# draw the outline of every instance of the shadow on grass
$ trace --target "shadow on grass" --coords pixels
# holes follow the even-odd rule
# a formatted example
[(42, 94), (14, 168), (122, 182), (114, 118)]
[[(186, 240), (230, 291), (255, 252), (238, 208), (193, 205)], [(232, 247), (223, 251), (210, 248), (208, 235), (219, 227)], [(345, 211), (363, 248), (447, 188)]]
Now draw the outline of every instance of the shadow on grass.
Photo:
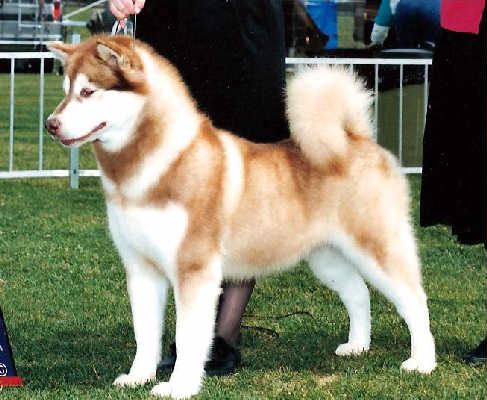
[[(71, 386), (98, 388), (105, 388), (111, 385), (115, 377), (129, 369), (131, 360), (135, 352), (135, 346), (131, 325), (121, 324), (110, 331), (102, 332), (96, 332), (86, 329), (74, 329), (55, 332), (51, 335), (45, 335), (41, 340), (29, 342), (33, 347), (24, 350), (24, 361), (19, 369), (23, 378), (30, 389), (56, 389)], [(30, 361), (25, 360), (25, 353), (29, 353)]]
[[(369, 352), (361, 356), (339, 357), (334, 354), (335, 348), (346, 340), (348, 333), (348, 325), (346, 321), (341, 321), (323, 324), (313, 320), (300, 320), (291, 322), (298, 324), (300, 328), (283, 327), (280, 331), (280, 337), (272, 337), (244, 329), (241, 347), (243, 358), (243, 381), (249, 379), (248, 374), (257, 375), (289, 372), (304, 375), (342, 376), (360, 371), (364, 374), (372, 374), (383, 373), (388, 370), (394, 375), (399, 369), (400, 363), (409, 357), (410, 348), (408, 331), (404, 323), (382, 324), (374, 329), (371, 348)], [(23, 349), (23, 362), (19, 372), (31, 390), (65, 390), (70, 387), (83, 391), (97, 389), (108, 390), (116, 376), (129, 370), (135, 351), (135, 344), (131, 323), (124, 321), (106, 321), (107, 329), (100, 323), (93, 320), (91, 326), (85, 321), (85, 327), (54, 330), (49, 334), (44, 334), (39, 339), (29, 336), (29, 347)], [(437, 339), (438, 361), (447, 363), (460, 361), (459, 349), (468, 350), (471, 345), (460, 338), (444, 333)], [(158, 371), (157, 381), (167, 381), (170, 376), (169, 372)]]
[(291, 332), (284, 337), (266, 340), (260, 345), (250, 348), (245, 343), (242, 347), (243, 359), (243, 367), (256, 371), (278, 370), (284, 368), (288, 370), (297, 372), (310, 371), (318, 371), (326, 374), (344, 372), (351, 369), (362, 368), (366, 362), (381, 366), (386, 365), (393, 367), (409, 357), (409, 343), (403, 342), (387, 347), (373, 344), (369, 352), (356, 356), (340, 357), (335, 354), (335, 350), (338, 345), (346, 341), (347, 335), (344, 330), (344, 334), (336, 335), (327, 335), (325, 331), (321, 335), (309, 336)]

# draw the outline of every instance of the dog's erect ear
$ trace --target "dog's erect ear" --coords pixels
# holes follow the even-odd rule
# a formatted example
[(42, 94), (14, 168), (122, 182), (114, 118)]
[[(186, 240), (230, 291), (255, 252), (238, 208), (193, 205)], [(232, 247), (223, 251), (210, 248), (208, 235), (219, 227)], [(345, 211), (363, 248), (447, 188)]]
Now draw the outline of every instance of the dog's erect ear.
[(77, 45), (70, 44), (66, 44), (61, 42), (48, 42), (46, 45), (49, 51), (58, 59), (64, 64), (66, 59), (69, 55), (73, 53)]
[(126, 82), (134, 86), (138, 86), (143, 85), (144, 81), (143, 69), (141, 61), (139, 57), (134, 50), (133, 44), (129, 41), (121, 42), (122, 38), (117, 38), (118, 43), (113, 40), (98, 40), (97, 43), (96, 49), (98, 57), (110, 67), (117, 70), (122, 73)]
[(96, 48), (98, 56), (110, 66), (113, 67), (119, 67), (121, 70), (125, 65), (125, 58), (122, 54), (122, 52), (117, 49), (113, 48), (107, 44), (99, 41)]

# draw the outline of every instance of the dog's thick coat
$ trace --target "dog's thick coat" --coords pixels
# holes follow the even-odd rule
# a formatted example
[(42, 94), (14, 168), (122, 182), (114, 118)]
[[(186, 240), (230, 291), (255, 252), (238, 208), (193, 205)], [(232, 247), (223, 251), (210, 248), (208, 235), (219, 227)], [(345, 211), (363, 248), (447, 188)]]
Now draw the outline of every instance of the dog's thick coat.
[(79, 45), (50, 44), (50, 48), (64, 63), (66, 97), (45, 123), (52, 135), (69, 147), (91, 141), (101, 172), (111, 235), (125, 265), (137, 348), (130, 372), (117, 378), (114, 384), (134, 386), (155, 379), (156, 367), (160, 358), (164, 308), (168, 286), (173, 285), (177, 316), (176, 330), (177, 362), (169, 382), (160, 383), (152, 389), (154, 394), (179, 398), (191, 396), (199, 391), (214, 328), (215, 308), (222, 278), (247, 278), (265, 274), (294, 265), (300, 259), (306, 259), (317, 278), (340, 295), (349, 313), (350, 327), (348, 341), (337, 348), (337, 355), (357, 354), (370, 349), (370, 316), (369, 293), (364, 280), (370, 282), (392, 302), (408, 325), (411, 335), (411, 357), (401, 365), (404, 369), (430, 373), (435, 367), (435, 348), (429, 325), (429, 316), (409, 214), (408, 187), (394, 158), (372, 141), (368, 112), (371, 97), (351, 73), (335, 68), (320, 68), (298, 74), (289, 85), (287, 101), (292, 140), (276, 144), (254, 144), (214, 127), (207, 117), (201, 114), (175, 68), (141, 42), (125, 37), (97, 36)]

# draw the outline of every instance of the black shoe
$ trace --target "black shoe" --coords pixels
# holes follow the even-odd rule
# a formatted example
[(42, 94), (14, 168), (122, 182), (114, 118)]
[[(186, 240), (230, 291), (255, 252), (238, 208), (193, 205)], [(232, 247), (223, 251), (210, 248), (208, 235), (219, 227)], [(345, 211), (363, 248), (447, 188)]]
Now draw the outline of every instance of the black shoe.
[(227, 375), (235, 373), (236, 369), (240, 366), (241, 358), (239, 351), (225, 341), (222, 337), (216, 336), (213, 341), (210, 358), (205, 364), (205, 371), (207, 376)]
[(158, 364), (157, 368), (165, 370), (173, 370), (175, 365), (177, 355), (176, 352), (176, 346), (174, 342), (170, 345), (169, 352), (169, 356), (164, 359)]
[(463, 355), (463, 360), (468, 364), (478, 364), (485, 363), (486, 361), (487, 348), (486, 347), (486, 339), (484, 339), (477, 347), (468, 353), (464, 356)]
[[(205, 364), (205, 371), (207, 376), (216, 376), (233, 374), (240, 365), (241, 359), (239, 351), (225, 341), (222, 337), (216, 336), (213, 340), (210, 358)], [(170, 355), (159, 363), (158, 368), (168, 370), (174, 369), (177, 356), (175, 343), (172, 343), (170, 347)]]

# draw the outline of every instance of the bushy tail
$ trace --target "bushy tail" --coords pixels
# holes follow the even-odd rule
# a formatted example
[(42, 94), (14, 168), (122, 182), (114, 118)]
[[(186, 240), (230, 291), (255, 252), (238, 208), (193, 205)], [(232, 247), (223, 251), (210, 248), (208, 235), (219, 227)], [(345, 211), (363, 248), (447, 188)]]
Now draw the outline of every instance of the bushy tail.
[(370, 137), (372, 133), (372, 127), (370, 119), (370, 107), (372, 100), (372, 96), (361, 81), (351, 72), (342, 67), (334, 67), (326, 66), (306, 70), (298, 73), (292, 79), (287, 88), (287, 113), (290, 125), (291, 136), (301, 149), (306, 157), (315, 165), (324, 167), (335, 158), (346, 154), (350, 141), (359, 137)]

